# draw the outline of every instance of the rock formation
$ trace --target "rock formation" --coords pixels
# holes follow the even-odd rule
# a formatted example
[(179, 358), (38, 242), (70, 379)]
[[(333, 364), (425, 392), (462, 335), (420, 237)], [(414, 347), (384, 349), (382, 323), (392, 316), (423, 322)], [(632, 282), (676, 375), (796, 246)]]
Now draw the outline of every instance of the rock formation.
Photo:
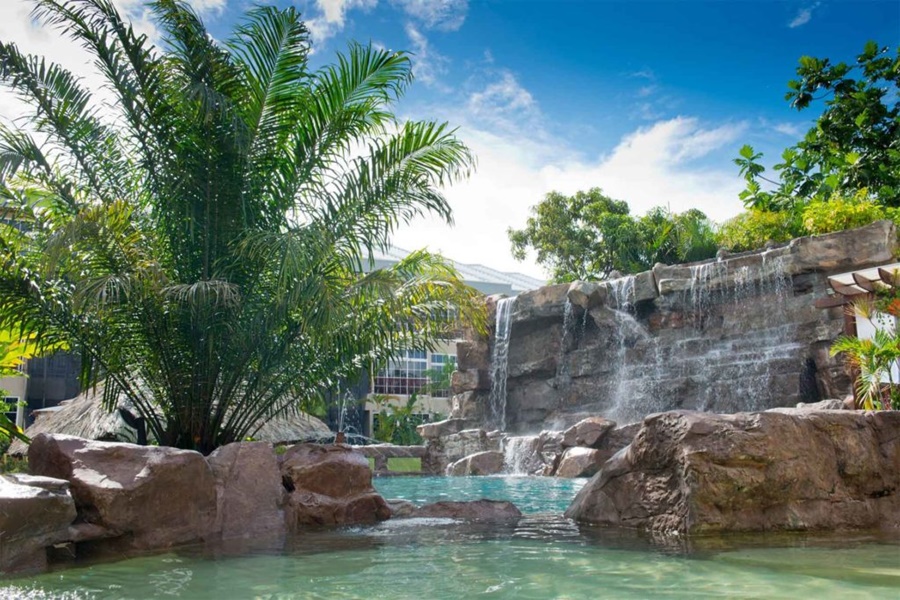
[[(657, 265), (650, 271), (608, 282), (580, 282), (545, 287), (518, 295), (512, 311), (506, 382), (505, 421), (508, 433), (526, 433), (567, 427), (588, 416), (601, 415), (623, 423), (634, 422), (651, 413), (679, 409), (731, 413), (843, 397), (850, 389), (850, 379), (840, 359), (829, 356), (830, 343), (842, 332), (844, 320), (842, 307), (817, 308), (815, 303), (829, 294), (828, 275), (892, 262), (898, 246), (894, 224), (885, 220), (856, 230), (794, 240), (786, 245), (690, 265)], [(487, 375), (493, 371), (483, 340), (460, 345), (460, 373), (454, 378), (453, 416), (481, 422), (477, 426), (491, 428)]]
[(346, 446), (336, 445), (300, 444), (292, 447), (285, 453), (281, 466), (285, 485), (290, 493), (287, 501), (286, 516), (289, 530), (296, 531), (308, 526), (327, 526), (372, 523), (390, 518), (391, 512), (384, 500), (372, 487), (372, 475), (367, 459)]
[(698, 533), (899, 528), (900, 520), (900, 411), (871, 412), (836, 410), (781, 409), (776, 411), (727, 415), (680, 411), (647, 416), (632, 443), (604, 464), (601, 470), (579, 493), (565, 515), (580, 522), (631, 527), (655, 533)]
[(164, 447), (93, 441), (65, 435), (38, 434), (29, 446), (29, 469), (38, 476), (0, 475), (0, 572), (41, 569), (46, 563), (46, 547), (56, 544), (76, 542), (93, 553), (124, 555), (190, 543), (247, 538), (279, 539), (308, 527), (372, 523), (392, 516), (389, 507), (372, 486), (372, 474), (366, 458), (346, 445), (297, 444), (278, 457), (270, 443), (235, 443), (220, 448), (205, 458), (197, 452)]

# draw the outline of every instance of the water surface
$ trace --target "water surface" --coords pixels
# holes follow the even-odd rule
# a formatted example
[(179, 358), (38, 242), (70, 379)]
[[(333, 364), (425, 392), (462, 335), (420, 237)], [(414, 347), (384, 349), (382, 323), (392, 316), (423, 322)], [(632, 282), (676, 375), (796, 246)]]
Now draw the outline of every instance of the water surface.
[(817, 600), (896, 597), (900, 586), (900, 544), (865, 536), (730, 538), (709, 540), (700, 551), (688, 544), (660, 544), (613, 530), (580, 528), (560, 515), (583, 482), (523, 477), (493, 478), (384, 478), (375, 484), (385, 496), (423, 502), (446, 499), (463, 500), (484, 496), (515, 501), (526, 514), (518, 523), (489, 526), (434, 519), (391, 520), (375, 526), (303, 534), (283, 544), (237, 549), (195, 547), (161, 555), (135, 558), (107, 564), (79, 566), (38, 576), (0, 582), (0, 598), (88, 600), (161, 598), (234, 599), (453, 599), (473, 597), (531, 599), (566, 598), (813, 598)]

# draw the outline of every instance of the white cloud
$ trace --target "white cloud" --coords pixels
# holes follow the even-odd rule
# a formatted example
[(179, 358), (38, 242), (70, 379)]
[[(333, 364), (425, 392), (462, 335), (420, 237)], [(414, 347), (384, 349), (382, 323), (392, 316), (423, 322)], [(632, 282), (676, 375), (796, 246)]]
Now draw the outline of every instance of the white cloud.
[(406, 23), (405, 30), (412, 46), (413, 71), (417, 80), (430, 85), (436, 83), (439, 76), (445, 72), (448, 59), (434, 50), (426, 37), (412, 23)]
[[(320, 43), (329, 38), (334, 36), (344, 28), (346, 21), (346, 15), (349, 10), (356, 8), (369, 10), (377, 6), (378, 0), (315, 0), (320, 15), (305, 21), (314, 42)], [(219, 0), (199, 0), (207, 2)]]
[(777, 132), (786, 136), (798, 139), (803, 136), (804, 132), (803, 128), (798, 125), (791, 123), (778, 123), (773, 126), (773, 129)]
[(220, 13), (224, 10), (227, 0), (188, 0), (188, 2), (198, 14), (205, 15)]
[(788, 28), (796, 28), (806, 24), (811, 20), (814, 10), (820, 6), (820, 2), (817, 2), (807, 7), (801, 8), (792, 20), (788, 24)]
[(496, 71), (497, 78), (482, 89), (471, 94), (467, 103), (470, 118), (479, 123), (491, 126), (496, 129), (511, 132), (519, 130), (534, 135), (536, 130), (541, 129), (539, 108), (532, 94), (520, 84), (515, 75), (507, 70)]
[(423, 24), (427, 28), (434, 28), (447, 31), (456, 31), (464, 24), (468, 8), (468, 0), (391, 0), (393, 4), (400, 6), (407, 14)]
[[(660, 121), (627, 134), (608, 155), (588, 159), (571, 145), (529, 132), (525, 127), (518, 131), (499, 130), (491, 123), (476, 125), (457, 111), (448, 111), (443, 117), (460, 126), (459, 134), (478, 156), (478, 169), (469, 181), (457, 184), (445, 191), (454, 211), (456, 225), (452, 228), (434, 220), (424, 220), (398, 232), (394, 243), (405, 248), (428, 247), (458, 261), (485, 264), (502, 270), (523, 272), (538, 277), (546, 276), (533, 260), (520, 263), (512, 258), (506, 229), (523, 227), (532, 207), (552, 190), (568, 194), (598, 186), (611, 196), (628, 202), (634, 214), (641, 214), (656, 206), (666, 206), (677, 213), (696, 207), (715, 220), (722, 221), (743, 210), (737, 195), (743, 187), (736, 170), (724, 159), (719, 166), (707, 166), (707, 162), (718, 153), (735, 154), (727, 146), (736, 144), (748, 127), (742, 123), (705, 127), (698, 118), (680, 117)], [(534, 108), (534, 100), (530, 95), (512, 94), (512, 104)]]

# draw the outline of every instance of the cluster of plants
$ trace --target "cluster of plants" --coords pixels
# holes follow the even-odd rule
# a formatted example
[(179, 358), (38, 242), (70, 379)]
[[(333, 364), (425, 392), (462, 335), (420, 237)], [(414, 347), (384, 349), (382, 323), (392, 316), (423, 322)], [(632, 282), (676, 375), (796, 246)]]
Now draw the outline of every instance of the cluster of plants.
[(789, 82), (786, 98), (797, 111), (820, 105), (824, 110), (802, 140), (786, 149), (770, 175), (762, 162), (764, 156), (745, 144), (735, 162), (747, 185), (740, 195), (747, 210), (718, 226), (696, 210), (677, 215), (659, 207), (640, 217), (630, 215), (627, 203), (607, 197), (597, 188), (568, 197), (553, 191), (534, 207), (524, 229), (508, 231), (514, 254), (522, 260), (529, 248), (555, 281), (609, 277), (611, 272), (632, 273), (652, 267), (655, 262), (674, 263), (711, 258), (719, 248), (731, 251), (753, 250), (801, 236), (827, 233), (861, 226), (883, 219), (900, 220), (900, 50), (868, 43), (853, 65), (812, 57), (801, 57), (796, 79)]
[(900, 335), (895, 324), (900, 316), (900, 291), (892, 287), (879, 288), (873, 295), (856, 301), (848, 307), (857, 317), (869, 320), (875, 328), (873, 336), (862, 339), (856, 336), (841, 336), (832, 345), (830, 351), (832, 356), (843, 354), (850, 366), (855, 380), (855, 394), (861, 408), (869, 410), (889, 410), (900, 407)]
[(33, 336), (43, 348), (66, 343), (82, 357), (82, 386), (101, 384), (108, 409), (126, 397), (159, 444), (210, 452), (217, 446), (252, 436), (265, 420), (316, 404), (338, 384), (406, 349), (430, 349), (462, 319), (479, 328), (486, 317), (477, 296), (439, 256), (417, 251), (389, 269), (372, 269), (375, 251), (386, 248), (393, 230), (424, 213), (452, 218), (441, 187), (469, 175), (474, 157), (446, 123), (398, 120), (391, 109), (412, 82), (410, 58), (403, 53), (354, 44), (332, 64), (311, 70), (309, 34), (296, 9), (261, 6), (248, 11), (229, 37), (217, 41), (185, 0), (157, 0), (147, 5), (164, 42), (161, 48), (134, 30), (110, 0), (33, 0), (33, 18), (84, 46), (107, 82), (102, 90), (87, 89), (74, 74), (42, 58), (22, 53), (13, 43), (0, 43), (0, 82), (32, 107), (26, 127), (0, 125), (0, 200), (20, 226), (0, 225), (0, 326)]

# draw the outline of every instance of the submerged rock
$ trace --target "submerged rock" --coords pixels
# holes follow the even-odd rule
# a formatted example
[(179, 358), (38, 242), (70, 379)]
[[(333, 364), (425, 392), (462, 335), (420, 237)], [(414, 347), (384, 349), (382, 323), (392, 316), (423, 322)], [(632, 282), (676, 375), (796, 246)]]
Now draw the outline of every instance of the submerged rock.
[(444, 501), (424, 505), (418, 508), (412, 516), (418, 518), (447, 518), (472, 521), (501, 521), (521, 518), (522, 513), (512, 502), (482, 499), (476, 501), (460, 502)]
[(617, 453), (579, 493), (565, 515), (581, 522), (625, 526), (660, 533), (686, 533), (899, 528), (900, 520), (900, 411), (863, 412), (853, 411), (788, 410), (727, 415), (678, 411), (647, 416), (630, 446)]

